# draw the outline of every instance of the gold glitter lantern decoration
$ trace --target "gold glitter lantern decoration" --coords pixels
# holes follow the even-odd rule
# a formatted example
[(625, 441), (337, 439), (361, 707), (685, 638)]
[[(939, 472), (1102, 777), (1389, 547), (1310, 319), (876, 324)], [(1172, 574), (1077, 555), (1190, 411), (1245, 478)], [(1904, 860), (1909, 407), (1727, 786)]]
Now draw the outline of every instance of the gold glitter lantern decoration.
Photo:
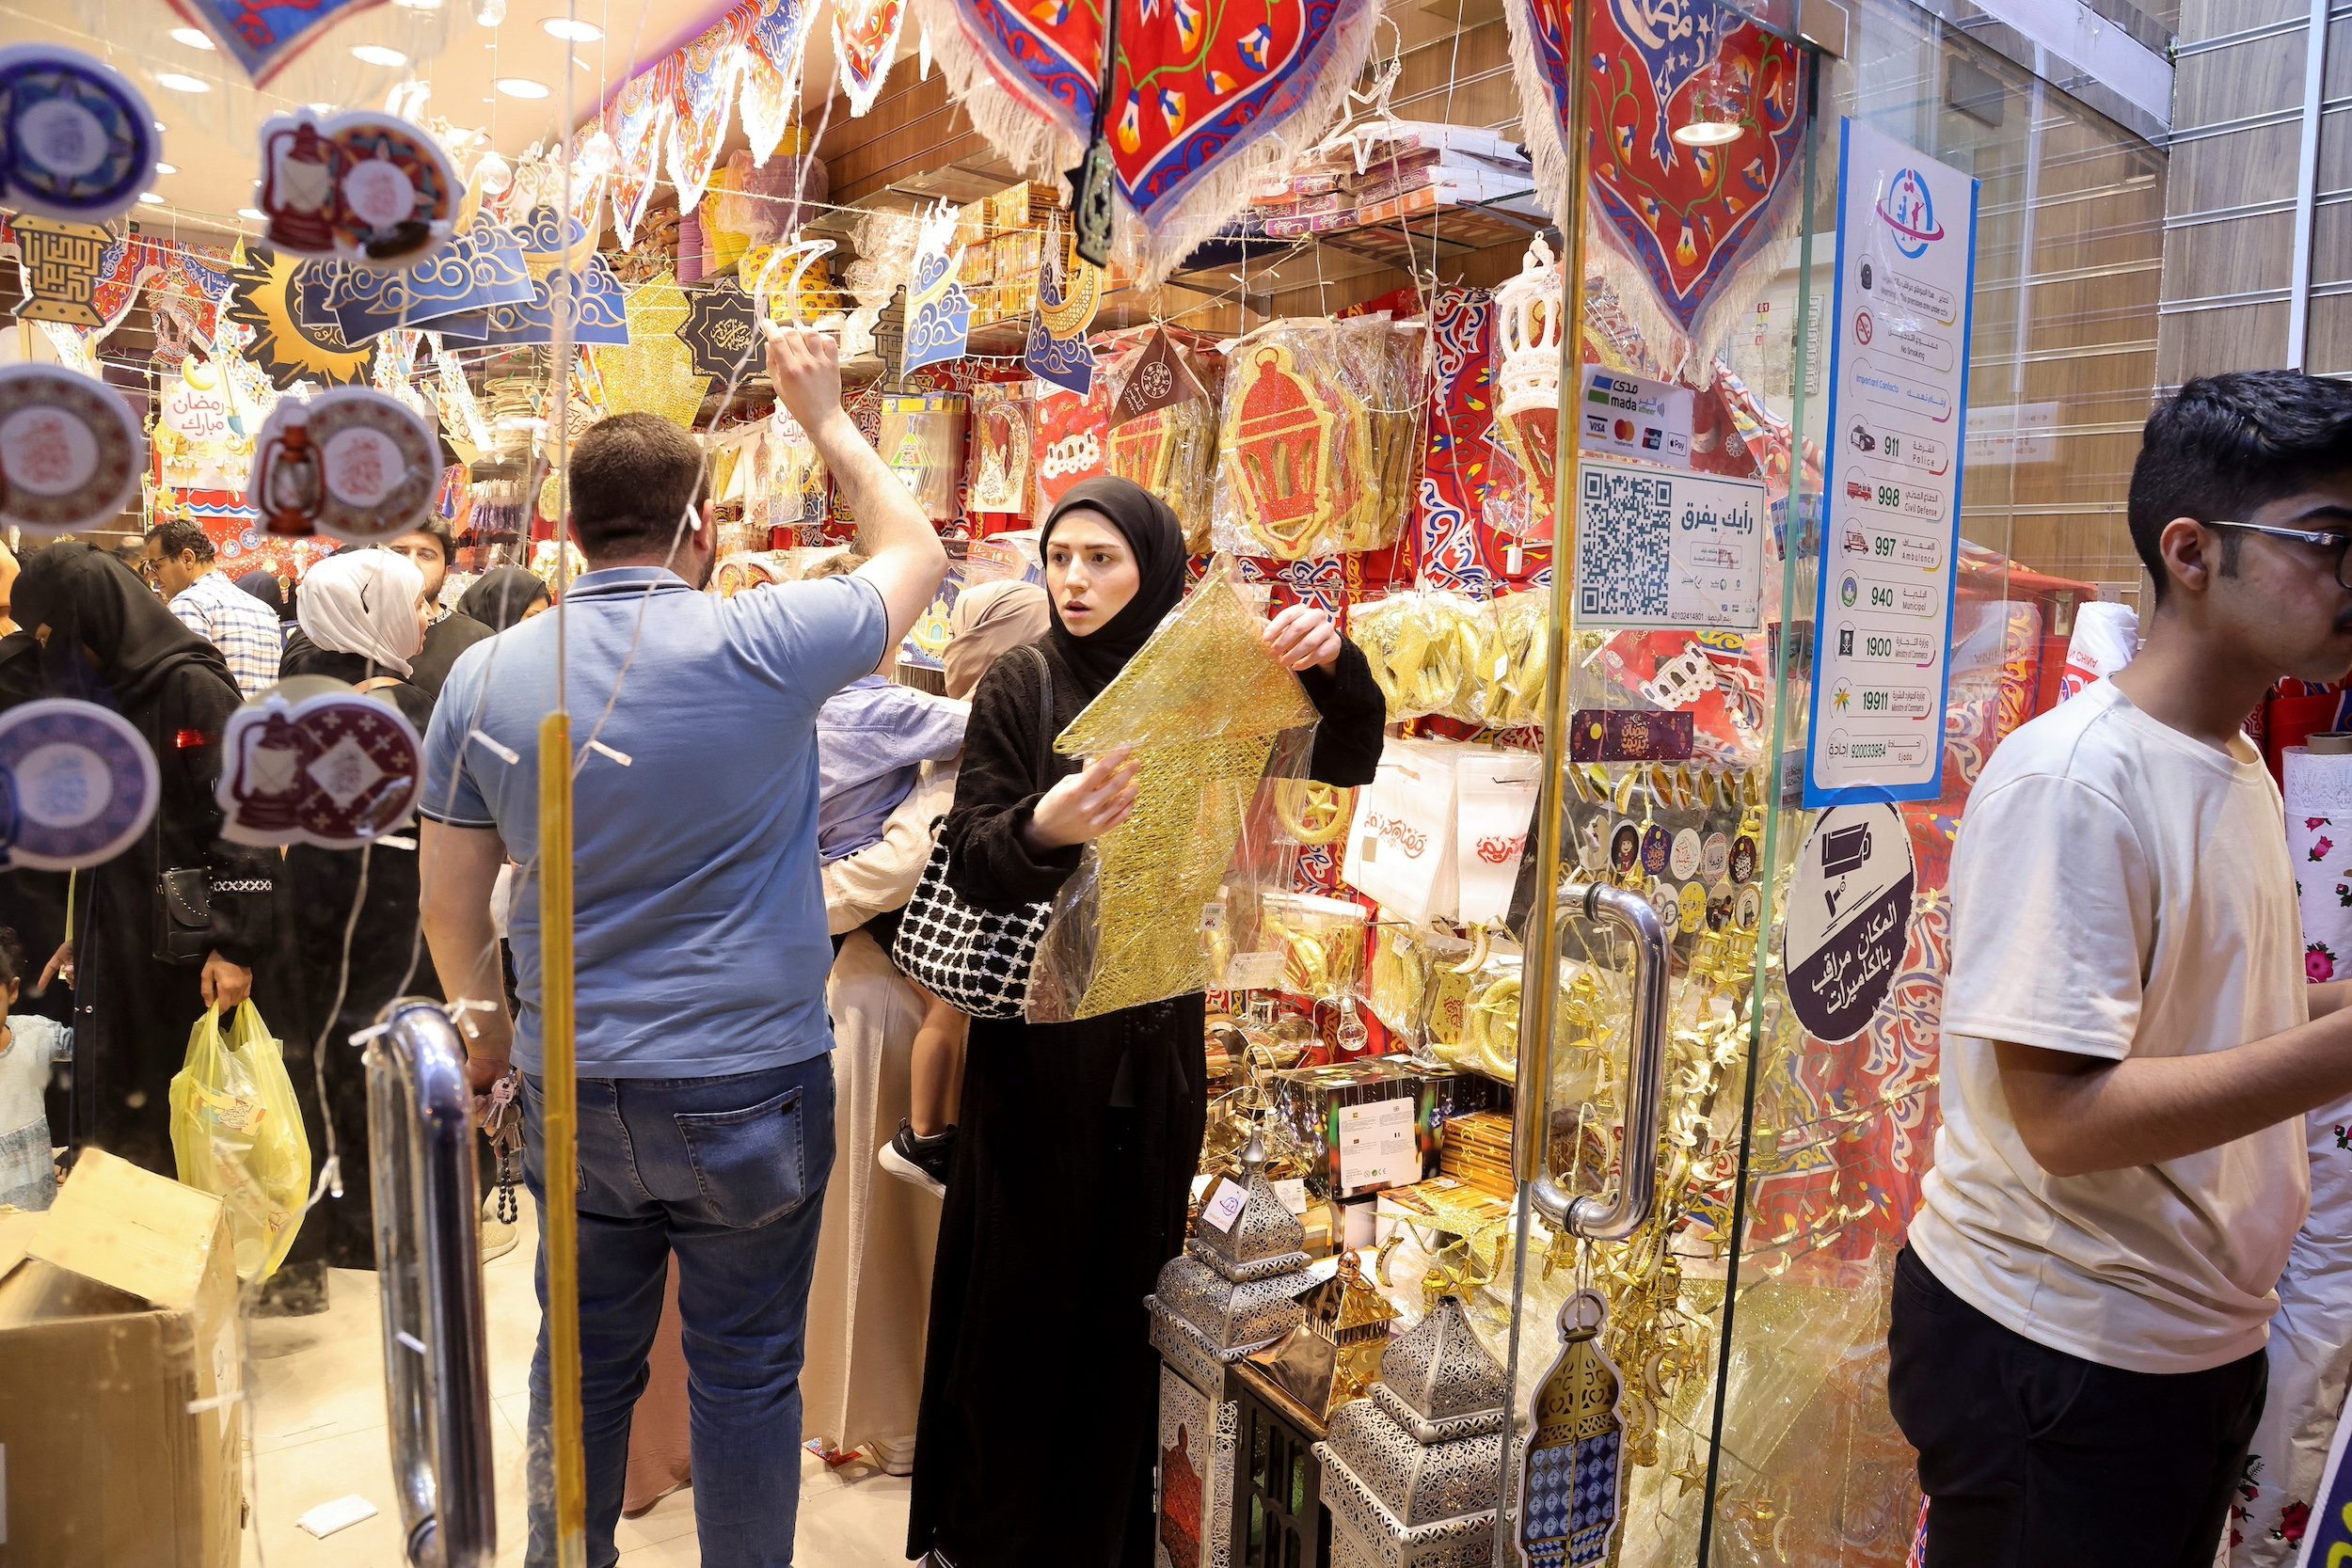
[[(1200, 932), (1201, 910), (1216, 896), (1277, 746), (1288, 732), (1309, 733), (1318, 718), (1295, 676), (1264, 649), (1258, 618), (1223, 571), (1216, 569), (1055, 742), (1063, 755), (1091, 757), (1128, 745), (1138, 766), (1139, 797), (1128, 821), (1095, 842), (1080, 873), (1064, 888), (1038, 957), (1027, 1010), (1033, 1022), (1088, 1019), (1205, 989), (1208, 969)], [(1284, 761), (1306, 755), (1299, 743), (1283, 747)]]
[(712, 382), (694, 371), (692, 352), (675, 333), (690, 315), (690, 301), (670, 274), (665, 274), (629, 292), (625, 305), (629, 339), (628, 347), (602, 347), (592, 351), (606, 406), (611, 413), (645, 411), (691, 429)]

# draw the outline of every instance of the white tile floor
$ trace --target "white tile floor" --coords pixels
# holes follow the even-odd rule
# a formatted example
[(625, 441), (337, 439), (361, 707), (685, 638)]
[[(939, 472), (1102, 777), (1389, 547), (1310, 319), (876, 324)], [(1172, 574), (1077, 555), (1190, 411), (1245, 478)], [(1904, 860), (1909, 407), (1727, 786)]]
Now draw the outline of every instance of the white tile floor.
[[(340, 1269), (332, 1275), (327, 1312), (308, 1319), (254, 1321), (247, 1327), (247, 1370), (252, 1460), (247, 1475), (249, 1516), (244, 1553), (246, 1568), (399, 1568), (403, 1561), (387, 1430), (375, 1275)], [(538, 1320), (532, 1284), (532, 1231), (529, 1204), (516, 1250), (485, 1266), (500, 1568), (523, 1562), (525, 1533), (523, 1465), (529, 1363)], [(801, 1568), (868, 1568), (903, 1562), (909, 1483), (861, 1462), (832, 1468), (804, 1452), (797, 1557)], [(691, 1568), (699, 1563), (691, 1490), (669, 1496), (643, 1518), (620, 1521), (615, 1539), (626, 1568)], [(356, 1493), (377, 1507), (376, 1516), (319, 1540), (296, 1528), (296, 1518), (318, 1505)]]

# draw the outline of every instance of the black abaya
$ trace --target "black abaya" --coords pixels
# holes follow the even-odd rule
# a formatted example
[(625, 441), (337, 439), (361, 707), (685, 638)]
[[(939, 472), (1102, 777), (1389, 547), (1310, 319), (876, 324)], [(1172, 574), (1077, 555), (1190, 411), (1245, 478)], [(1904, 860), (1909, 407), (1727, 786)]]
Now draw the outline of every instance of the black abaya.
[[(1197, 993), (1075, 1023), (973, 1021), (955, 1155), (944, 1206), (934, 1274), (912, 1500), (909, 1556), (937, 1550), (958, 1568), (1143, 1568), (1151, 1562), (1152, 1438), (1157, 1427), (1157, 1363), (1143, 1303), (1164, 1263), (1180, 1250), (1206, 1112), (1202, 996)], [(958, 893), (998, 910), (1051, 895), (1078, 864), (1077, 848), (1032, 855), (1020, 835), (1039, 797), (1075, 767), (1047, 747), (1107, 677), (1073, 667), (1050, 638), (1039, 645), (1053, 673), (1053, 715), (1041, 712), (1036, 658), (1022, 651), (1001, 657), (977, 688), (954, 809), (944, 829)], [(1335, 670), (1300, 676), (1322, 717), (1309, 769), (1317, 780), (1348, 786), (1369, 783), (1376, 770), (1386, 710), (1360, 651), (1347, 644)]]

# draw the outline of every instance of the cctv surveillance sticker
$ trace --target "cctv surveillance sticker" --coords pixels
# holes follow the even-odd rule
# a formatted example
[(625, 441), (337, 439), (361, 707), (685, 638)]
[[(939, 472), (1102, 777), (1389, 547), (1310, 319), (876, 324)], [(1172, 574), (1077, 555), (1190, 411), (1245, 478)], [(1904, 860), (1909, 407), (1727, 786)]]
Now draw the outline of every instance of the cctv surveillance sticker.
[(1890, 803), (1833, 808), (1818, 815), (1800, 853), (1785, 908), (1785, 958), (1789, 1003), (1808, 1033), (1824, 1043), (1840, 1043), (1861, 1033), (1891, 990), (1903, 958), (1915, 884), (1915, 870), (1909, 834), (1899, 809)]

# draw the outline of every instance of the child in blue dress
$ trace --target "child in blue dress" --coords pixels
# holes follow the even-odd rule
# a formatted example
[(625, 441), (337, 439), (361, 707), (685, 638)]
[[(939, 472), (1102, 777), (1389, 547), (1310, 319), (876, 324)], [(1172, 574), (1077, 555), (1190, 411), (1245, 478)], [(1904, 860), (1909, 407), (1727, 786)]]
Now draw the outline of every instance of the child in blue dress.
[(0, 927), (0, 984), (5, 986), (7, 1014), (0, 1025), (0, 1206), (38, 1212), (50, 1207), (56, 1193), (52, 1133), (44, 1107), (44, 1096), (56, 1065), (72, 1060), (72, 1030), (53, 1020), (14, 1010), (22, 990), (26, 956), (14, 931)]

